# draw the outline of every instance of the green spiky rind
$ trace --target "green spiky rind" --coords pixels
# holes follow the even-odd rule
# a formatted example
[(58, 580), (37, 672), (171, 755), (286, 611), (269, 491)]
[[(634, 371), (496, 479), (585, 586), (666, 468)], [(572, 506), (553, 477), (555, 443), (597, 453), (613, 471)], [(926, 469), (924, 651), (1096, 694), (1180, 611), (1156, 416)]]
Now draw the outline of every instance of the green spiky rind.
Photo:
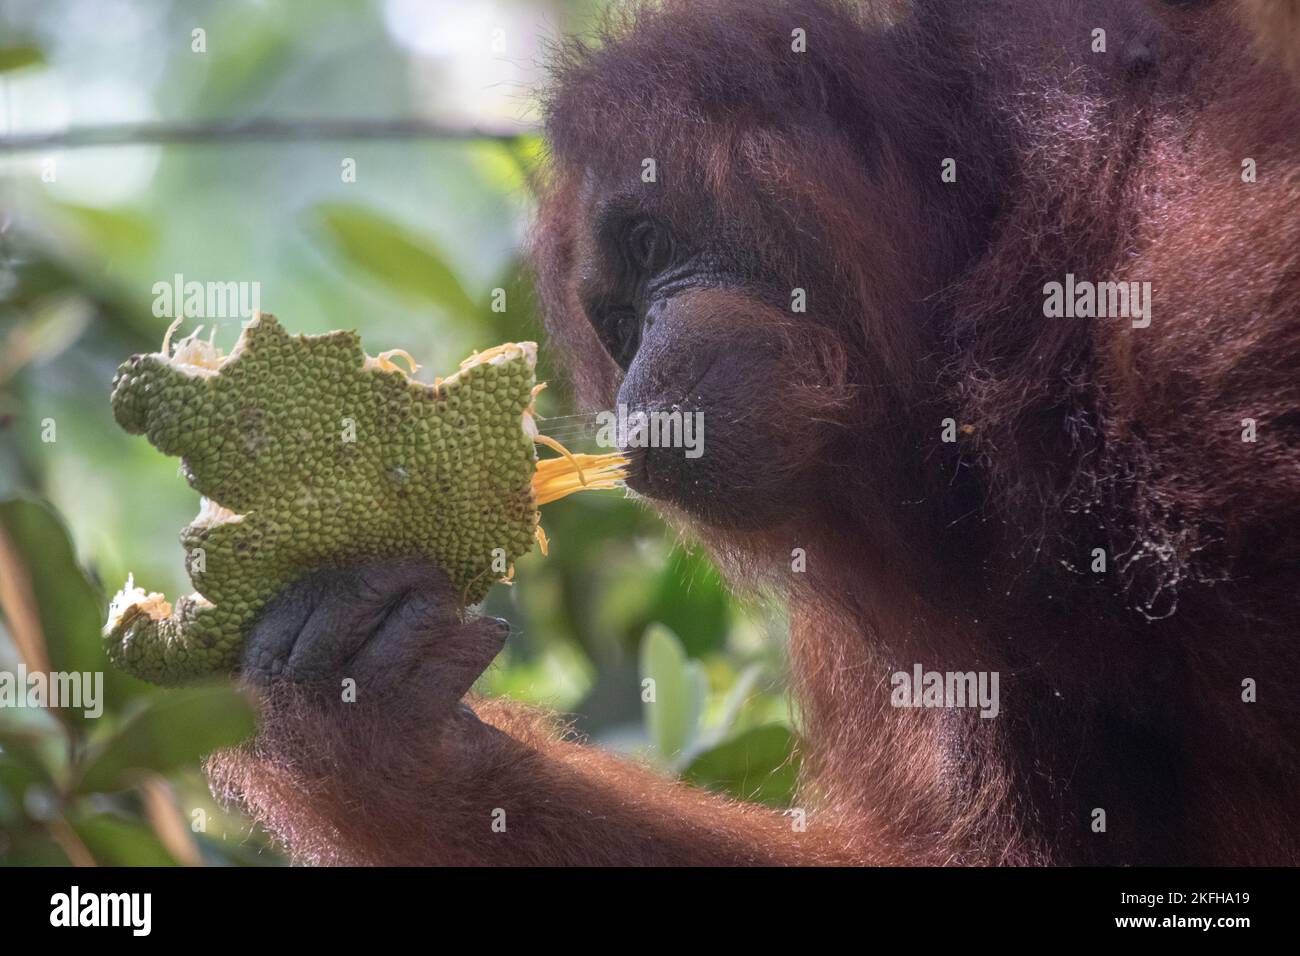
[(401, 372), (367, 368), (359, 337), (352, 332), (290, 337), (270, 315), (251, 322), (238, 350), (214, 375), (187, 374), (157, 355), (135, 356), (118, 368), (111, 401), (118, 424), (182, 460), (187, 480), (203, 495), (242, 517), (217, 523), (189, 525), (181, 534), (193, 587), (210, 603), (182, 598), (168, 619), (127, 612), (106, 635), (112, 661), (145, 680), (172, 685), (237, 669), (245, 637), (264, 606), (288, 585), (312, 571), (374, 558), (422, 556), (443, 569), (469, 605), (481, 601), (504, 567), (532, 549), (537, 518), (531, 487), (537, 453), (521, 422), (534, 385), (534, 371), (524, 355), (472, 366), (438, 388), (412, 381)]

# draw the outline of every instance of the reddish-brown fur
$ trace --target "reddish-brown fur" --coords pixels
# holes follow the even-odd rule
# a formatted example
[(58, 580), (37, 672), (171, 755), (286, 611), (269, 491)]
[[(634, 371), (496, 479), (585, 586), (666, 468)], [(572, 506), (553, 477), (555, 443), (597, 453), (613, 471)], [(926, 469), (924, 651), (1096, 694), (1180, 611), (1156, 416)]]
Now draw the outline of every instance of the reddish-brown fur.
[[(750, 224), (771, 269), (794, 277), (821, 266), (835, 292), (803, 324), (745, 299), (744, 290), (700, 292), (692, 307), (780, 337), (792, 361), (782, 380), (744, 383), (754, 391), (790, 394), (789, 417), (770, 424), (800, 450), (798, 460), (751, 461), (749, 468), (788, 470), (794, 488), (785, 517), (756, 532), (694, 527), (739, 585), (769, 589), (790, 602), (791, 654), (805, 743), (807, 833), (778, 814), (699, 793), (562, 737), (549, 719), (497, 700), (473, 706), (499, 732), (485, 737), (356, 719), (325, 725), (296, 699), (271, 706), (256, 751), (218, 760), (217, 775), (304, 859), (326, 862), (1300, 863), (1300, 646), (1296, 643), (1300, 510), (1300, 106), (1283, 69), (1258, 59), (1232, 4), (1168, 5), (1127, 0), (919, 4), (893, 35), (848, 4), (676, 0), (615, 25), (602, 48), (566, 47), (548, 113), (553, 166), (537, 231), (536, 261), (554, 347), (570, 358), (582, 400), (607, 406), (621, 376), (597, 343), (576, 296), (575, 260), (584, 230), (583, 178), (639, 173), (640, 156), (665, 157), (666, 174), (707, 190), (730, 223)], [(1143, 330), (1121, 320), (1044, 319), (1042, 285), (1065, 276), (1153, 282), (1154, 320)], [(929, 670), (998, 670), (1003, 714), (891, 708), (889, 674), (920, 662)], [(496, 805), (519, 812), (523, 836), (494, 840), (482, 822)], [(669, 214), (679, 229), (701, 213), (667, 181)], [(785, 55), (793, 26), (808, 30), (806, 60)], [(945, 417), (967, 426), (956, 445), (938, 441)], [(1108, 29), (1109, 56), (1089, 51), (1091, 28)], [(958, 158), (958, 184), (940, 182), (940, 159)], [(1088, 570), (1094, 546), (1111, 557), (1107, 575)], [(807, 573), (791, 573), (791, 549), (807, 551)], [(1093, 808), (1106, 809), (1107, 833), (1091, 831)], [(1258, 442), (1242, 442), (1242, 419), (1257, 421)], [(1258, 183), (1241, 181), (1245, 157), (1257, 161)], [(1258, 702), (1242, 702), (1243, 679), (1258, 682)], [(1293, 53), (1300, 36), (1269, 41)]]

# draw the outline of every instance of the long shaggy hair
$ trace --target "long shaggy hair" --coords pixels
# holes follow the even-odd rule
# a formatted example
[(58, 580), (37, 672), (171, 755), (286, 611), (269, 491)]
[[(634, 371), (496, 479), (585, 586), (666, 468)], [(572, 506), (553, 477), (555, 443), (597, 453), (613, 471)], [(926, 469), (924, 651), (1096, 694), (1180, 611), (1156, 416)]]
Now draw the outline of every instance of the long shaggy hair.
[[(739, 351), (758, 339), (782, 361), (737, 363), (739, 380), (722, 383), (727, 412), (747, 426), (760, 415), (778, 442), (730, 446), (725, 487), (752, 492), (761, 474), (782, 494), (770, 523), (741, 533), (661, 509), (702, 536), (736, 583), (768, 588), (791, 608), (791, 661), (802, 737), (806, 833), (776, 812), (703, 793), (570, 738), (554, 721), (500, 699), (437, 712), (438, 676), (474, 670), (500, 648), (497, 628), (459, 612), (404, 632), (385, 650), (428, 670), (388, 674), (354, 707), (311, 705), (297, 688), (272, 692), (256, 743), (213, 759), (213, 787), (245, 804), (305, 861), (360, 863), (1300, 863), (1300, 643), (1300, 108), (1293, 76), (1300, 40), (1295, 1), (933, 0), (875, 5), (819, 0), (665, 0), (616, 12), (591, 42), (565, 42), (546, 101), (549, 156), (532, 254), (551, 338), (588, 409), (610, 404), (623, 377), (588, 322), (578, 292), (592, 185), (658, 160), (656, 213), (746, 262), (744, 280), (677, 296), (672, 306)], [(1000, 674), (1000, 714), (891, 706), (891, 675), (924, 669)], [(1072, 274), (1083, 281), (1151, 283), (1151, 321), (1047, 317), (1044, 286)], [(810, 293), (807, 314), (790, 315), (786, 294), (799, 285)], [(508, 832), (488, 822), (509, 807)]]
[[(1294, 691), (1275, 687), (1276, 707), (1240, 705), (1240, 682), (1271, 663), (1295, 673), (1294, 600), (1300, 551), (1300, 168), (1300, 109), (1282, 68), (1259, 57), (1232, 4), (1093, 3), (917, 2), (893, 23), (861, 3), (669, 2), (622, 8), (591, 41), (571, 40), (559, 51), (546, 112), (551, 164), (533, 251), (551, 336), (570, 362), (582, 401), (597, 407), (611, 403), (621, 375), (600, 348), (576, 298), (574, 266), (583, 184), (657, 156), (674, 216), (752, 243), (761, 269), (782, 276), (819, 275), (849, 291), (830, 308), (800, 319), (819, 330), (819, 356), (833, 356), (835, 413), (803, 422), (822, 433), (819, 475), (797, 527), (739, 534), (694, 527), (738, 580), (776, 586), (794, 609), (794, 661), (810, 754), (810, 790), (827, 806), (880, 823), (870, 831), (898, 834), (900, 818), (915, 820), (916, 834), (898, 836), (897, 852), (938, 859), (1108, 859), (1207, 853), (1175, 845), (1189, 827), (1207, 825), (1190, 792), (1217, 793), (1233, 748), (1248, 742), (1252, 759), (1276, 766)], [(959, 718), (900, 715), (879, 706), (885, 674), (922, 653), (927, 662), (1000, 668), (1018, 702), (997, 730)], [(1044, 317), (1044, 285), (1070, 274), (1096, 282), (1151, 282), (1154, 314), (1149, 329), (1118, 319)], [(1151, 814), (1172, 798), (1178, 808), (1099, 847), (1082, 838), (1088, 774), (1129, 774), (1112, 799)], [(1235, 743), (1218, 748), (1190, 742), (1218, 719), (1233, 722)], [(787, 573), (791, 546), (806, 548), (813, 568), (802, 578)], [(962, 426), (956, 444), (936, 440), (946, 417)], [(790, 56), (792, 30), (805, 31), (807, 53)], [(945, 157), (957, 158), (957, 182), (940, 179)], [(1104, 552), (1109, 573), (1094, 573), (1095, 548)], [(1245, 159), (1260, 171), (1257, 183), (1242, 180)], [(1096, 27), (1106, 29), (1105, 52), (1093, 51)]]

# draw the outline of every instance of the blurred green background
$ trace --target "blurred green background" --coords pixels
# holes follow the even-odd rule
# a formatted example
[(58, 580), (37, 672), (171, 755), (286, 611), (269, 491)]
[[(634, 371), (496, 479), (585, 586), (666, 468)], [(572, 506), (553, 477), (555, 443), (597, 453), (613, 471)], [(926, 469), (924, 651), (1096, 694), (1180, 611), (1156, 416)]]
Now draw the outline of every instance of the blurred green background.
[[(106, 399), (114, 367), (129, 354), (157, 349), (169, 319), (153, 315), (153, 286), (181, 273), (187, 281), (259, 283), (261, 305), (293, 331), (359, 330), (369, 352), (405, 347), (430, 374), (451, 369), (471, 350), (541, 335), (519, 252), (533, 210), (528, 175), (540, 158), (533, 93), (544, 78), (545, 45), (564, 32), (590, 30), (599, 4), (535, 0), (322, 0), (279, 3), (239, 0), (6, 0), (0, 17), (0, 353), (0, 672), (14, 672), (34, 639), (54, 670), (107, 670), (98, 642), (108, 597), (131, 571), (144, 587), (173, 597), (188, 590), (177, 535), (197, 509), (197, 495), (177, 474), (177, 463), (115, 427)], [(515, 633), (480, 689), (574, 714), (594, 745), (627, 751), (705, 786), (781, 807), (791, 799), (796, 767), (784, 677), (784, 633), (780, 609), (728, 598), (711, 563), (637, 503), (609, 491), (548, 505), (544, 518), (552, 555), (523, 558), (513, 587), (496, 587), (484, 612), (509, 618)], [(275, 864), (282, 859), (252, 823), (215, 807), (199, 769), (202, 754), (245, 737), (252, 725), (248, 704), (229, 686), (163, 692), (108, 671), (104, 716), (0, 706), (0, 863)], [(504, 136), (320, 136), (324, 127), (347, 120), (507, 132)], [(543, 416), (574, 414), (543, 352)], [(271, 118), (306, 124), (291, 135), (231, 132), (231, 123)], [(109, 126), (122, 144), (73, 147), (67, 140)], [(241, 319), (217, 319), (217, 341), (230, 348)], [(139, 130), (138, 123), (172, 128), (172, 140)], [(656, 681), (655, 703), (641, 701), (645, 676)], [(491, 310), (493, 289), (506, 289), (506, 310)], [(568, 418), (550, 430), (568, 438), (576, 433)]]

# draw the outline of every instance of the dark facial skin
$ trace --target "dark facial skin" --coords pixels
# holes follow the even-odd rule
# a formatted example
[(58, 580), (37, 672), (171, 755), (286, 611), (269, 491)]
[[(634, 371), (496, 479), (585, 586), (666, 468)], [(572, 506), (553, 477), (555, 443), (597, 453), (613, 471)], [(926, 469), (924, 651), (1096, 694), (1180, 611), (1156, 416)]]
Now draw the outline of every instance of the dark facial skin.
[(769, 524), (786, 516), (799, 496), (810, 426), (789, 421), (780, 386), (800, 357), (791, 355), (787, 324), (803, 317), (789, 315), (791, 282), (760, 264), (751, 238), (700, 224), (702, 204), (687, 227), (641, 195), (603, 195), (592, 187), (586, 200), (590, 229), (579, 246), (578, 270), (582, 307), (605, 349), (625, 373), (613, 402), (634, 413), (680, 413), (703, 425), (699, 457), (688, 457), (684, 447), (627, 448), (632, 465), (628, 486), (717, 527), (742, 529)]

